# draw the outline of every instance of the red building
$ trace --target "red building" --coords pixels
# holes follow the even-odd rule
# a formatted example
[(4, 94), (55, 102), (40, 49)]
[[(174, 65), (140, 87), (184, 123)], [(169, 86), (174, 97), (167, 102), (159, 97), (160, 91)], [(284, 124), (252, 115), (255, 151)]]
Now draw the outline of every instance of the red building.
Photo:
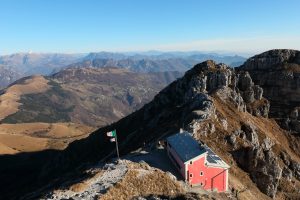
[(228, 172), (229, 166), (207, 146), (201, 143), (200, 144), (187, 132), (182, 132), (184, 133), (179, 133), (172, 136), (168, 137), (166, 141), (167, 143), (166, 147), (168, 155), (173, 163), (182, 175), (185, 181), (192, 186), (202, 186), (206, 190), (221, 192), (224, 192), (228, 190)]

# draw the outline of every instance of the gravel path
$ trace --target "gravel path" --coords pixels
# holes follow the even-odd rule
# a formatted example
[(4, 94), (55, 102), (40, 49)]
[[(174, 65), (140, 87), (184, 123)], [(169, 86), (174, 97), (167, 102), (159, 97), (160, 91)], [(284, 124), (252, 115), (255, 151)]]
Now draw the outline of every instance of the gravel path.
[(56, 191), (52, 194), (48, 194), (46, 198), (43, 199), (52, 200), (70, 199), (79, 200), (83, 200), (81, 199), (89, 200), (93, 200), (97, 199), (103, 194), (112, 186), (121, 180), (125, 175), (128, 169), (125, 162), (121, 160), (116, 164), (114, 163), (106, 164), (102, 169), (106, 171), (101, 175), (99, 176), (95, 176), (94, 178), (90, 179), (88, 183), (88, 187), (83, 190), (85, 191), (79, 192), (75, 192), (71, 190), (64, 190)]

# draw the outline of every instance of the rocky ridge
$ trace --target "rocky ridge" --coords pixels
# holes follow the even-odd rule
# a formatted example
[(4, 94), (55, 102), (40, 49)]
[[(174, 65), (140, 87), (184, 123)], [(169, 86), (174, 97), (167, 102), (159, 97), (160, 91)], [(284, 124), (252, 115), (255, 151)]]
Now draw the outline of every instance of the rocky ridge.
[[(282, 199), (288, 198), (296, 200), (299, 195), (299, 168), (300, 154), (298, 150), (300, 143), (299, 139), (279, 127), (274, 120), (268, 118), (269, 101), (264, 98), (264, 90), (253, 81), (250, 74), (244, 71), (235, 70), (223, 64), (217, 64), (212, 61), (206, 61), (195, 66), (185, 73), (184, 77), (175, 81), (155, 96), (154, 100), (147, 104), (139, 110), (115, 123), (97, 130), (87, 138), (74, 142), (63, 152), (46, 153), (51, 155), (51, 159), (45, 160), (42, 153), (35, 155), (26, 155), (27, 162), (23, 161), (19, 166), (9, 165), (10, 162), (19, 163), (12, 157), (6, 158), (6, 163), (0, 165), (0, 173), (4, 168), (7, 174), (18, 169), (22, 173), (26, 174), (26, 170), (34, 163), (42, 163), (40, 167), (35, 167), (33, 172), (37, 174), (39, 183), (46, 182), (83, 163), (96, 161), (109, 158), (114, 156), (114, 144), (110, 143), (104, 133), (113, 129), (117, 129), (120, 152), (124, 155), (146, 144), (153, 144), (167, 136), (175, 133), (181, 128), (191, 131), (195, 139), (202, 141), (212, 148), (215, 152), (231, 166), (230, 173), (230, 189), (240, 199), (254, 198), (263, 199), (275, 198)], [(31, 177), (25, 180), (35, 183), (36, 179)], [(6, 182), (5, 177), (0, 177), (4, 185)], [(15, 188), (19, 188), (23, 185), (19, 183)]]
[(70, 54), (50, 53), (14, 53), (16, 54), (6, 55), (0, 56), (0, 65), (2, 65), (6, 67), (13, 68), (19, 73), (21, 73), (23, 77), (26, 76), (36, 74), (40, 74), (45, 75), (50, 73), (53, 69), (64, 66), (70, 64), (79, 60), (79, 59), (84, 56), (80, 54)]
[(128, 69), (135, 72), (153, 72), (174, 71), (178, 71), (182, 72), (188, 70), (192, 66), (200, 62), (211, 59), (220, 62), (226, 63), (233, 66), (237, 66), (241, 63), (243, 63), (246, 59), (240, 56), (228, 56), (213, 54), (205, 54), (193, 52), (178, 52), (180, 53), (172, 52), (158, 52), (152, 55), (150, 52), (149, 56), (147, 53), (141, 54), (126, 54), (103, 52), (97, 53), (91, 53), (85, 57), (79, 62), (71, 64), (66, 67), (71, 68), (75, 68), (92, 67), (96, 68), (111, 67), (115, 67)]
[(243, 65), (238, 68), (239, 71), (249, 71), (254, 83), (260, 85), (264, 91), (264, 97), (270, 101), (270, 117), (277, 118), (278, 121), (285, 129), (300, 133), (300, 114), (299, 116), (300, 98), (300, 51), (284, 49), (279, 49), (275, 50), (271, 50), (252, 57), (246, 61)]

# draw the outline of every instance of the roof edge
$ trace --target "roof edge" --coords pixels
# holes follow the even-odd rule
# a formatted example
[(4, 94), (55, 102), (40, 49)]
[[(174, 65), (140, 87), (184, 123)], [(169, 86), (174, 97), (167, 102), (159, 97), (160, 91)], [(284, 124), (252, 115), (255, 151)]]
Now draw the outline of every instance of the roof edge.
[(201, 154), (191, 159), (184, 162), (184, 164), (188, 163), (188, 162), (196, 160), (208, 154), (208, 152), (206, 151)]
[(206, 165), (208, 167), (219, 167), (220, 168), (229, 169), (230, 167), (228, 164), (223, 161), (224, 162), (223, 166), (222, 164), (212, 164), (207, 162)]

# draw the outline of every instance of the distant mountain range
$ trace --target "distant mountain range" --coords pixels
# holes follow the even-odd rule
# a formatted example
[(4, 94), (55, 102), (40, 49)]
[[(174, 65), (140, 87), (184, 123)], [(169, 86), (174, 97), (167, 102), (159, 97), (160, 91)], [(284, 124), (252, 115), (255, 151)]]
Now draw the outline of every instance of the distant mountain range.
[(0, 64), (0, 90), (1, 88), (1, 87), (9, 85), (9, 84), (18, 79), (22, 77), (22, 74), (15, 69), (13, 68), (9, 68)]
[(49, 74), (55, 68), (67, 65), (80, 60), (84, 55), (82, 54), (58, 54), (54, 53), (54, 54), (50, 53), (48, 54), (30, 53), (16, 53), (18, 54), (14, 54), (0, 57), (0, 64), (9, 68), (13, 68), (17, 70), (21, 73), (25, 75), (42, 74)]
[(45, 75), (51, 73), (55, 69), (59, 67), (64, 66), (78, 61), (84, 56), (81, 54), (49, 54), (27, 53), (18, 53), (16, 54), (8, 55), (4, 56), (0, 56), (0, 88), (6, 87), (8, 85), (20, 78), (23, 77), (35, 74), (41, 74)]
[(29, 53), (20, 53), (4, 56), (0, 56), (0, 88), (5, 87), (19, 78), (36, 74), (47, 75), (59, 72), (60, 70), (73, 67), (77, 68), (88, 67), (94, 67), (98, 68), (107, 67), (116, 67), (125, 68), (135, 72), (151, 72), (174, 71), (185, 71), (191, 68), (195, 64), (210, 59), (230, 65), (234, 67), (242, 64), (247, 59), (238, 55), (232, 56), (210, 53), (210, 54), (198, 52), (169, 52), (149, 51), (151, 52), (135, 53), (124, 53), (102, 52), (86, 54), (65, 54), (53, 53), (49, 54)]
[(70, 68), (93, 67), (97, 68), (106, 67), (114, 67), (125, 68), (137, 72), (149, 72), (172, 71), (185, 71), (189, 69), (194, 65), (200, 62), (207, 60), (213, 60), (227, 64), (233, 67), (236, 67), (242, 64), (247, 59), (238, 55), (232, 56), (227, 56), (215, 54), (211, 54), (180, 52), (155, 53), (151, 54), (150, 53), (144, 54), (125, 54), (115, 53), (102, 52), (98, 53), (91, 53), (85, 57), (80, 62), (72, 64), (66, 67)]

